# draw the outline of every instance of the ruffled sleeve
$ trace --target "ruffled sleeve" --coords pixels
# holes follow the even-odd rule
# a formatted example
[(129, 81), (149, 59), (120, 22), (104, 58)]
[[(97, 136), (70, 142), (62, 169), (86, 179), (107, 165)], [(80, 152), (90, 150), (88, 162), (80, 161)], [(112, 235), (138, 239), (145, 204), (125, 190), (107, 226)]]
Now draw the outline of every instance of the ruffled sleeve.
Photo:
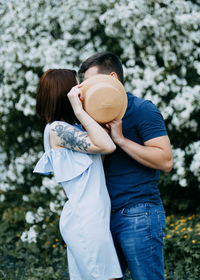
[(41, 158), (37, 163), (33, 171), (35, 173), (43, 174), (44, 175), (48, 175), (52, 173), (53, 173), (53, 169), (50, 158), (50, 152), (45, 152)]
[(50, 173), (54, 173), (55, 178), (57, 182), (62, 182), (71, 180), (85, 172), (90, 166), (92, 164), (92, 160), (90, 156), (90, 155), (83, 153), (73, 151), (65, 148), (60, 148), (62, 149), (52, 149), (44, 153), (42, 157), (38, 162), (33, 172), (36, 173), (44, 174), (45, 175), (49, 175)]

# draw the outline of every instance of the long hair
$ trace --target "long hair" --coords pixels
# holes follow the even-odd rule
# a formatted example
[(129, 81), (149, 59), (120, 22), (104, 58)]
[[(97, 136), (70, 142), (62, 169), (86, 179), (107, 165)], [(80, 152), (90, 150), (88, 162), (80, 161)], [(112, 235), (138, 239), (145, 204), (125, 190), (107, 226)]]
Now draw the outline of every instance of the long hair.
[(48, 123), (58, 120), (62, 120), (67, 122), (71, 124), (78, 122), (78, 121), (73, 111), (72, 107), (68, 98), (67, 94), (73, 86), (77, 85), (76, 71), (65, 69), (50, 69), (44, 72), (39, 82), (37, 93), (36, 105), (36, 109), (37, 115)]

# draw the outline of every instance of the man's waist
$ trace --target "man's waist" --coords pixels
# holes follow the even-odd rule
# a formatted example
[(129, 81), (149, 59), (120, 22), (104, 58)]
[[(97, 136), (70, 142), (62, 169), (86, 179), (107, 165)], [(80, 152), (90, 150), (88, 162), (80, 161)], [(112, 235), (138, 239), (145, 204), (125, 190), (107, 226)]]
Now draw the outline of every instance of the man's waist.
[(145, 198), (135, 199), (133, 202), (133, 200), (119, 204), (113, 205), (111, 200), (111, 213), (115, 213), (119, 211), (124, 208), (133, 207), (134, 207), (139, 204), (145, 204), (147, 203), (157, 205), (162, 205), (162, 201), (160, 197), (161, 196), (157, 196), (153, 198)]

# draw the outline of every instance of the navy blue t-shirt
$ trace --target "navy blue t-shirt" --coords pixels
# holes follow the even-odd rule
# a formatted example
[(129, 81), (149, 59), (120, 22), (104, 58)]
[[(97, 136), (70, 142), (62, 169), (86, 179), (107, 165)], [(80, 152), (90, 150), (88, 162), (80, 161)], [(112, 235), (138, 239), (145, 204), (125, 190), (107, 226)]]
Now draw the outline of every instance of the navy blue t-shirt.
[[(123, 207), (140, 203), (152, 202), (156, 204), (161, 204), (160, 193), (158, 187), (158, 182), (160, 175), (160, 171), (145, 166), (136, 161), (132, 158), (120, 148), (117, 145), (117, 149), (112, 154), (105, 156), (104, 165), (107, 187), (111, 199), (112, 209), (119, 209)], [(128, 101), (128, 106), (125, 114), (122, 120), (122, 130), (125, 137), (139, 144), (144, 145), (144, 142), (160, 136), (167, 135), (167, 133), (162, 115), (154, 104), (150, 101), (139, 98), (130, 93), (127, 93)]]

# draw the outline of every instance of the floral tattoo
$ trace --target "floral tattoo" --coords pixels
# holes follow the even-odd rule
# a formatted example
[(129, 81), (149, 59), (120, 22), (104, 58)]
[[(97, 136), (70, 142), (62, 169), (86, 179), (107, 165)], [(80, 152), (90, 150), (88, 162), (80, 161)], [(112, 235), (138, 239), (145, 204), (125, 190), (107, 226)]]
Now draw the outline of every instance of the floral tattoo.
[(76, 128), (75, 127), (65, 126), (58, 124), (60, 125), (56, 125), (54, 129), (51, 129), (56, 132), (58, 137), (60, 137), (61, 141), (61, 145), (65, 147), (73, 150), (77, 150), (77, 148), (82, 151), (83, 151), (87, 152), (90, 145), (91, 144), (87, 142), (87, 137), (88, 137), (86, 132), (82, 132)]

